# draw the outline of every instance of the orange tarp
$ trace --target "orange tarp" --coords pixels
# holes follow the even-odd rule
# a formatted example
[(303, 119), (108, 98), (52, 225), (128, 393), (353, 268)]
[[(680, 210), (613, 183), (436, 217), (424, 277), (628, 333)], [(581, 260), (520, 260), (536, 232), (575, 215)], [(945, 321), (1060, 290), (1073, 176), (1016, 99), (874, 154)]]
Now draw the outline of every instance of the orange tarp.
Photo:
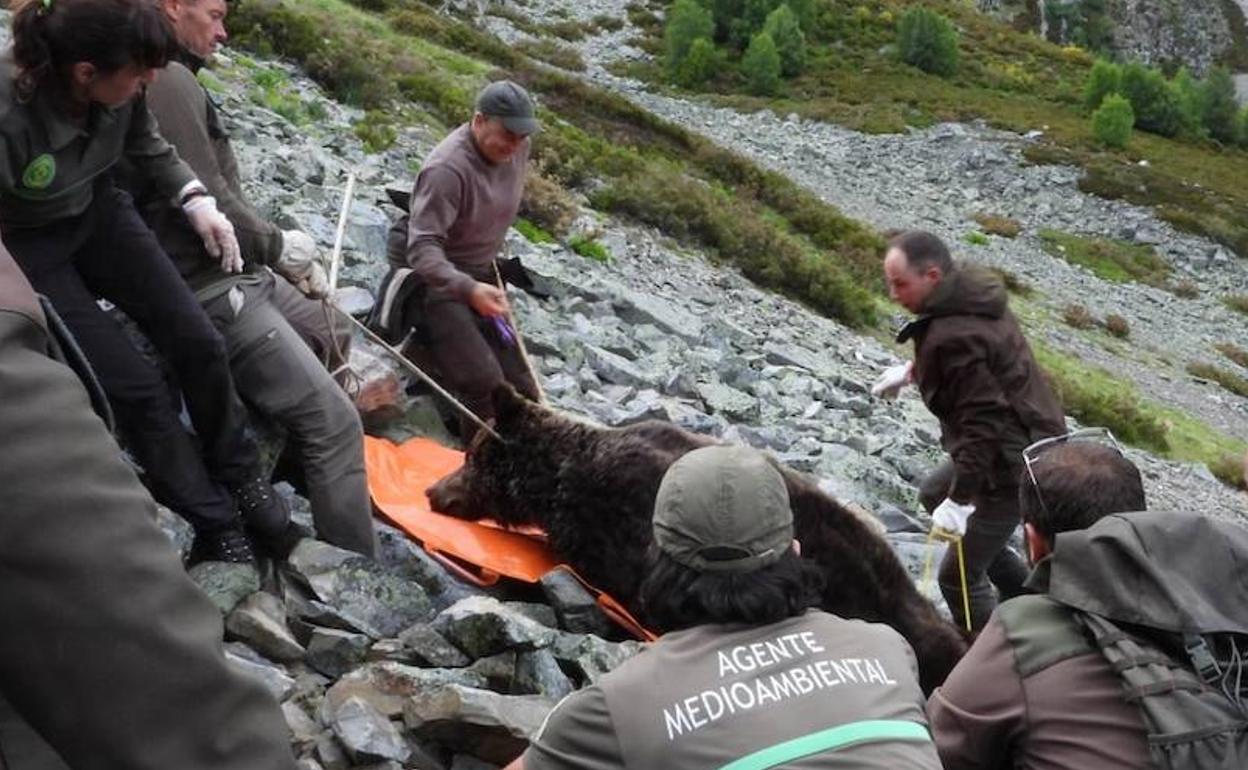
[[(534, 583), (553, 568), (571, 569), (557, 560), (544, 542), (544, 533), (537, 529), (514, 531), (501, 529), (495, 522), (464, 520), (433, 512), (424, 491), (432, 484), (463, 465), (463, 454), (427, 439), (415, 438), (399, 444), (365, 435), (365, 456), (369, 488), (374, 502), (385, 518), (424, 546), (427, 551), (462, 578), (479, 585), (491, 585), (503, 577)], [(642, 638), (654, 638), (612, 598), (587, 585), (606, 614), (629, 631)]]

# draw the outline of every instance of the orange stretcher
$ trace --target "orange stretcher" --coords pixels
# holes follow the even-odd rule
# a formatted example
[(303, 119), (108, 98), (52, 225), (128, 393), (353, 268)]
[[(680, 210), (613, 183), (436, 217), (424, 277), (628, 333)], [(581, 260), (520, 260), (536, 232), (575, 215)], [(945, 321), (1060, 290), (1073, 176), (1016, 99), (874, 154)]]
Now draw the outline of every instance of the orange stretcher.
[(470, 521), (432, 512), (425, 491), (432, 484), (462, 466), (464, 453), (446, 448), (429, 439), (413, 438), (401, 444), (365, 435), (365, 457), (370, 495), (383, 517), (421, 544), (428, 553), (461, 579), (482, 587), (495, 585), (502, 577), (535, 584), (552, 569), (566, 569), (591, 592), (606, 615), (637, 638), (651, 640), (657, 636), (646, 629), (614, 598), (590, 585), (568, 565), (560, 563), (547, 546), (545, 533), (538, 529), (509, 530), (490, 520)]

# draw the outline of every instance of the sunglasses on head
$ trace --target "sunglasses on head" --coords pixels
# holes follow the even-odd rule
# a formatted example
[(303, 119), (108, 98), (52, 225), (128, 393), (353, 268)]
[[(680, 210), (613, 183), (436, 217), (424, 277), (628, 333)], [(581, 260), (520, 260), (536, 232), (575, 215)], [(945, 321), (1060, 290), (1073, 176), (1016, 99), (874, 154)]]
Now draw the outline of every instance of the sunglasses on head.
[(1039, 502), (1046, 515), (1049, 513), (1033, 471), (1033, 466), (1045, 452), (1063, 444), (1089, 442), (1111, 447), (1121, 456), (1126, 456), (1123, 448), (1107, 428), (1094, 427), (1082, 429), (1065, 434), (1039, 440), (1026, 447), (1022, 453), (1027, 474)]

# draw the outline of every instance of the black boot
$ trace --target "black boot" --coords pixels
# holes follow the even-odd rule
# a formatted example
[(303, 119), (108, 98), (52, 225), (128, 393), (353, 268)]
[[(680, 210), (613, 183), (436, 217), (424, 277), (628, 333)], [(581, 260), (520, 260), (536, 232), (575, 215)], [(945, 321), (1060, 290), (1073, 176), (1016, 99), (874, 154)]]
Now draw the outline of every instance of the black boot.
[(229, 492), (233, 497), (243, 522), (249, 531), (261, 538), (277, 538), (288, 530), (291, 521), (290, 512), (285, 502), (276, 492), (268, 481), (258, 476), (241, 484), (229, 486)]
[(250, 542), (241, 526), (236, 524), (212, 530), (197, 532), (187, 562), (188, 566), (208, 561), (252, 564), (256, 561)]

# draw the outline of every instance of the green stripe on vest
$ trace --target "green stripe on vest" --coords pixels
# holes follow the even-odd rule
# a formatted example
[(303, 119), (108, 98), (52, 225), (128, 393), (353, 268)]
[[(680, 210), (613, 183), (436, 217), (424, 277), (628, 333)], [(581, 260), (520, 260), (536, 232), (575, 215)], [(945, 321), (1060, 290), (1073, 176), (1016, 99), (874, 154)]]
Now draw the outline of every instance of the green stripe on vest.
[(1014, 598), (997, 606), (997, 617), (1014, 652), (1018, 673), (1023, 677), (1027, 677), (1069, 658), (1099, 652), (1088, 639), (1068, 608), (1042, 595), (1027, 595)]
[(723, 766), (719, 770), (766, 770), (816, 753), (839, 750), (851, 745), (896, 740), (930, 742), (931, 738), (926, 727), (914, 722), (895, 720), (867, 720), (850, 723), (804, 736), (761, 750)]

